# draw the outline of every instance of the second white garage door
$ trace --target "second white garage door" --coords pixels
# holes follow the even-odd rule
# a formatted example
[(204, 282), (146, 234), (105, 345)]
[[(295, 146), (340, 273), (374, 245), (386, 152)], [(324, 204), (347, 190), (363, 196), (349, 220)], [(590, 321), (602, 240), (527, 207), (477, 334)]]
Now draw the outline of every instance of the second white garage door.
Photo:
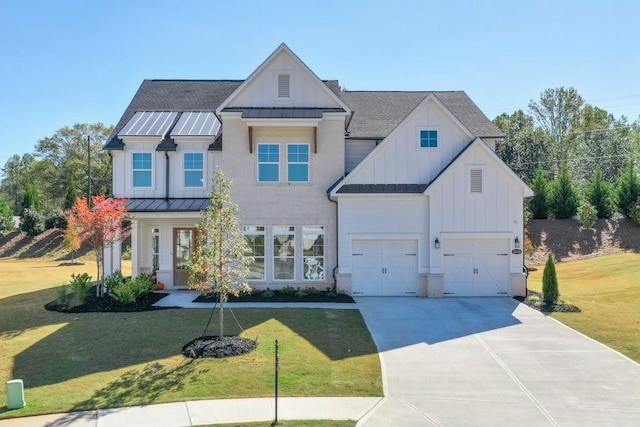
[(381, 296), (398, 296), (415, 295), (417, 288), (417, 243), (413, 240), (354, 240), (352, 256), (352, 290), (354, 295)]
[(492, 296), (507, 295), (508, 271), (509, 258), (508, 254), (509, 240), (448, 240), (443, 242), (444, 296)]

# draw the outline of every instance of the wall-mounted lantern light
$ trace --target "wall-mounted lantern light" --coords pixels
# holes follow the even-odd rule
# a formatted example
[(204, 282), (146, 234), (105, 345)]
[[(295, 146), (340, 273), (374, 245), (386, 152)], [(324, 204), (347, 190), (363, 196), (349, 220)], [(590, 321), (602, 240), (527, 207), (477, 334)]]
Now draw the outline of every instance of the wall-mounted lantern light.
[(435, 247), (435, 249), (440, 249), (440, 243), (438, 238), (436, 238), (434, 243)]
[(516, 235), (514, 242), (515, 249), (516, 248), (520, 248), (520, 242), (517, 236)]

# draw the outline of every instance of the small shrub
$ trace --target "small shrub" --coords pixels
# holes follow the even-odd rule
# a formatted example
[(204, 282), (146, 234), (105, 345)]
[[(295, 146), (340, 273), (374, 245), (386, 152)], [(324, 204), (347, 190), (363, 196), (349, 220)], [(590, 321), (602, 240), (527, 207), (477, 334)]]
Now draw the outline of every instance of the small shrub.
[(153, 286), (153, 279), (151, 275), (143, 274), (138, 276), (134, 279), (128, 282), (129, 286), (133, 289), (135, 296), (136, 301), (138, 298), (147, 294), (152, 290)]
[(71, 275), (72, 280), (71, 280), (70, 284), (75, 301), (79, 304), (83, 304), (89, 292), (92, 285), (91, 280), (92, 277), (86, 273), (83, 273), (78, 275), (74, 274)]
[(299, 291), (295, 292), (295, 296), (298, 298), (303, 298), (307, 296), (307, 294), (305, 290), (297, 290)]
[(37, 211), (33, 209), (28, 208), (23, 211), (21, 220), (20, 229), (26, 233), (30, 236), (36, 236), (40, 234), (44, 231), (44, 223), (43, 216)]
[(129, 304), (134, 303), (137, 297), (135, 292), (132, 286), (130, 286), (130, 280), (126, 280), (115, 287), (107, 294), (112, 298), (117, 301), (123, 304)]
[(124, 278), (120, 270), (115, 270), (111, 275), (107, 276), (104, 280), (105, 292), (108, 292), (107, 293), (124, 281)]
[(596, 208), (587, 200), (582, 200), (582, 201), (578, 209), (578, 214), (580, 223), (583, 228), (592, 228), (595, 224), (596, 220), (598, 216), (598, 212)]
[(279, 290), (280, 294), (287, 295), (295, 294), (296, 290), (294, 287), (291, 286), (287, 286)]
[(123, 252), (122, 255), (122, 260), (131, 260), (132, 256), (132, 250), (131, 246), (127, 246)]
[(308, 295), (318, 295), (320, 292), (321, 291), (314, 287), (306, 287), (304, 290), (305, 294)]
[(59, 305), (67, 306), (69, 302), (68, 287), (67, 285), (60, 285), (56, 290), (56, 300)]
[(550, 304), (554, 304), (558, 302), (559, 296), (559, 289), (556, 270), (554, 261), (552, 253), (549, 253), (548, 258), (543, 273), (542, 283), (543, 299), (545, 303)]
[(46, 230), (55, 228), (64, 229), (67, 227), (67, 221), (65, 217), (62, 212), (54, 212), (46, 216), (44, 220), (44, 226)]
[(274, 296), (274, 292), (269, 290), (265, 290), (267, 291), (263, 291), (261, 297), (265, 299), (272, 299)]

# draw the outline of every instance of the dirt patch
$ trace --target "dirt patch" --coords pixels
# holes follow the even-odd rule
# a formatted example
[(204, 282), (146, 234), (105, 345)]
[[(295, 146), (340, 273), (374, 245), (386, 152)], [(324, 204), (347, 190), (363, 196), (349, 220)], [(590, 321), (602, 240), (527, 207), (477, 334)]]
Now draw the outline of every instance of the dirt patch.
[[(9, 233), (0, 239), (0, 257), (30, 258), (49, 257), (56, 257), (62, 260), (67, 260), (71, 259), (70, 253), (62, 248), (62, 244), (64, 237), (62, 230), (55, 228), (46, 230), (42, 233), (36, 236), (29, 236), (25, 233), (20, 231), (14, 231)], [(74, 257), (80, 257), (85, 255), (92, 249), (87, 245), (83, 245), (80, 249), (74, 252)]]
[(533, 246), (533, 252), (526, 254), (525, 261), (528, 266), (543, 265), (546, 261), (548, 252), (552, 252), (557, 262), (563, 262), (623, 252), (640, 252), (640, 227), (632, 220), (625, 218), (618, 219), (598, 219), (593, 228), (582, 228), (578, 220), (530, 220), (526, 228), (526, 232)]
[[(228, 302), (271, 302), (275, 303), (280, 302), (306, 302), (321, 303), (325, 302), (338, 303), (355, 303), (352, 297), (346, 294), (329, 291), (318, 291), (315, 293), (304, 293), (301, 295), (295, 292), (281, 292), (278, 290), (267, 291), (259, 290), (255, 290), (249, 294), (241, 294), (237, 297), (228, 294)], [(219, 295), (215, 294), (202, 294), (192, 301), (197, 302), (215, 303), (219, 301)]]

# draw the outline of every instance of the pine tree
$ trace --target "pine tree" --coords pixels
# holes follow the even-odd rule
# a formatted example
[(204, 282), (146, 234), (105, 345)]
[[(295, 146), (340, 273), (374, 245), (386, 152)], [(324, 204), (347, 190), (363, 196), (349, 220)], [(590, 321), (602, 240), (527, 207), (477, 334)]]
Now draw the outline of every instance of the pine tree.
[(603, 179), (603, 173), (601, 167), (597, 165), (594, 175), (585, 188), (584, 193), (587, 200), (597, 211), (597, 218), (610, 218), (613, 214), (614, 207), (613, 198), (613, 192), (612, 185)]
[(627, 216), (631, 216), (631, 213), (635, 206), (639, 196), (640, 196), (640, 180), (635, 170), (635, 165), (633, 160), (630, 160), (618, 179), (616, 197), (617, 195), (617, 205), (620, 212)]
[(554, 261), (552, 253), (549, 253), (547, 261), (543, 272), (542, 283), (543, 301), (548, 304), (553, 304), (557, 303), (560, 295), (559, 290), (557, 275)]
[(579, 195), (573, 183), (571, 175), (566, 164), (562, 164), (559, 173), (550, 185), (549, 200), (549, 212), (557, 219), (572, 219), (577, 213), (579, 202)]
[(231, 182), (225, 176), (221, 168), (217, 167), (212, 188), (209, 195), (212, 204), (202, 212), (202, 216), (197, 229), (197, 244), (192, 258), (189, 265), (189, 287), (205, 293), (215, 293), (219, 294), (220, 316), (220, 339), (224, 338), (224, 305), (229, 295), (237, 296), (242, 292), (250, 291), (245, 279), (249, 272), (249, 265), (254, 261), (250, 255), (251, 251), (240, 229), (238, 213), (238, 207), (231, 197)]
[(70, 173), (68, 181), (68, 187), (63, 207), (63, 210), (66, 211), (72, 208), (76, 201), (77, 197), (77, 192), (75, 180), (74, 175)]
[(544, 219), (548, 218), (548, 194), (549, 184), (546, 173), (541, 166), (538, 166), (534, 179), (532, 183), (531, 187), (535, 194), (529, 203), (529, 209), (534, 219)]

